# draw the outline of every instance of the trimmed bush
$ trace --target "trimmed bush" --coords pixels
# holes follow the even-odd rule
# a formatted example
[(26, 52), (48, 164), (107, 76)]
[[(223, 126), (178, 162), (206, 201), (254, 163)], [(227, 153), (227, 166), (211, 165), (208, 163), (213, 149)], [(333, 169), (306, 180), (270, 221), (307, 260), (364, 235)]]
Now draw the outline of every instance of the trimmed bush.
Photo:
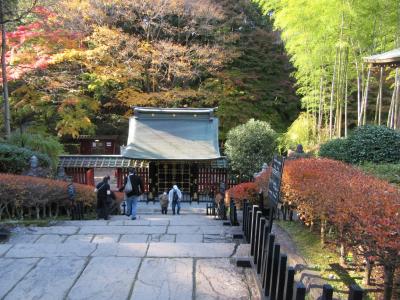
[[(37, 219), (56, 216), (60, 213), (66, 213), (70, 207), (70, 203), (68, 199), (67, 186), (68, 182), (43, 178), (6, 174), (0, 174), (0, 219), (6, 217), (12, 217), (23, 218), (26, 216), (29, 218), (35, 216)], [(76, 191), (76, 201), (82, 201), (87, 209), (94, 209), (96, 204), (96, 196), (93, 191), (93, 187), (74, 183)]]
[(384, 126), (378, 126), (366, 125), (355, 129), (349, 136), (347, 139), (339, 139), (330, 141), (323, 145), (321, 147), (319, 154), (323, 157), (331, 158), (355, 164), (366, 162), (383, 163), (393, 163), (400, 162), (400, 133)]
[(230, 163), (232, 169), (248, 179), (252, 178), (253, 174), (259, 171), (263, 164), (270, 161), (276, 148), (276, 141), (277, 135), (267, 122), (250, 119), (247, 123), (236, 127), (230, 130), (225, 145), (225, 151)]
[(40, 167), (47, 168), (51, 166), (51, 161), (48, 156), (38, 152), (36, 152), (26, 148), (23, 148), (12, 145), (0, 143), (0, 173), (8, 173), (19, 174), (25, 170), (29, 169), (30, 165), (30, 158), (34, 155), (38, 158)]
[(346, 139), (334, 139), (327, 142), (320, 147), (319, 154), (320, 156), (337, 160), (344, 161), (348, 162), (348, 155), (349, 155), (347, 151), (348, 140)]

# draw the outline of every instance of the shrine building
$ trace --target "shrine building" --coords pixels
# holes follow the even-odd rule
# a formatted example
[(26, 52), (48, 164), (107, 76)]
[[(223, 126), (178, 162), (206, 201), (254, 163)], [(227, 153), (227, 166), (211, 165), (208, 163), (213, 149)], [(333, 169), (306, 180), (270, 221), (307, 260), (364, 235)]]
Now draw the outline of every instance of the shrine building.
[[(109, 169), (110, 175), (115, 177), (117, 187), (121, 186), (124, 177), (127, 173), (129, 167), (134, 167), (138, 175), (142, 177), (145, 187), (145, 191), (148, 198), (153, 198), (157, 195), (170, 189), (176, 183), (187, 198), (198, 200), (203, 195), (207, 195), (218, 190), (222, 181), (228, 189), (233, 183), (229, 178), (226, 159), (220, 155), (218, 135), (218, 119), (215, 115), (215, 108), (143, 108), (135, 107), (133, 116), (129, 119), (129, 128), (127, 146), (121, 148), (121, 154), (115, 155), (98, 154), (94, 155), (61, 155), (59, 167), (64, 168), (65, 173), (73, 178), (74, 182), (95, 185), (94, 174), (97, 169)], [(89, 144), (89, 140), (80, 138)]]

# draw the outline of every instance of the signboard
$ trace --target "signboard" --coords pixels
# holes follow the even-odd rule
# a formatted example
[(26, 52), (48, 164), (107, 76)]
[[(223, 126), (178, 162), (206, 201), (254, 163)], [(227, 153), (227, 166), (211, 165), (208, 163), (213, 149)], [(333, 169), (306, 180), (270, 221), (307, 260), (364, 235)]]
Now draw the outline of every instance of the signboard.
[(280, 199), (280, 193), (281, 181), (283, 170), (284, 161), (282, 157), (276, 155), (273, 159), (271, 176), (270, 176), (268, 188), (268, 197), (272, 208), (273, 207), (277, 207), (278, 204)]

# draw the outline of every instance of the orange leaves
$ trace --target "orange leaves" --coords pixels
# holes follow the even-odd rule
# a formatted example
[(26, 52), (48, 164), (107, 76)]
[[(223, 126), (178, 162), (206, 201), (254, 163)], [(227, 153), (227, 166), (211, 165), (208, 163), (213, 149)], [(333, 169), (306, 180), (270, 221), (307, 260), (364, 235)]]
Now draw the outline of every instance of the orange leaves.
[(257, 190), (257, 184), (253, 182), (246, 182), (237, 185), (231, 188), (227, 191), (231, 197), (232, 197), (236, 200), (242, 200), (246, 199), (248, 200), (252, 200), (256, 198)]
[(350, 245), (363, 245), (364, 249), (371, 251), (385, 263), (391, 260), (396, 260), (397, 254), (400, 249), (400, 192), (398, 188), (384, 181), (364, 173), (356, 168), (341, 162), (327, 159), (299, 159), (285, 162), (283, 178), (283, 183), (281, 191), (285, 202), (291, 202), (297, 205), (298, 211), (303, 214), (302, 218), (306, 222), (314, 222), (322, 219), (326, 220), (337, 228), (342, 238), (341, 242), (346, 242)]
[[(37, 205), (49, 205), (53, 203), (57, 203), (61, 206), (68, 206), (67, 182), (63, 181), (36, 177), (14, 175), (8, 174), (0, 173), (0, 204), (10, 204), (21, 207), (33, 207)], [(92, 187), (74, 183), (76, 191), (76, 196), (75, 200), (83, 202), (85, 206), (94, 206), (95, 202), (95, 196)]]

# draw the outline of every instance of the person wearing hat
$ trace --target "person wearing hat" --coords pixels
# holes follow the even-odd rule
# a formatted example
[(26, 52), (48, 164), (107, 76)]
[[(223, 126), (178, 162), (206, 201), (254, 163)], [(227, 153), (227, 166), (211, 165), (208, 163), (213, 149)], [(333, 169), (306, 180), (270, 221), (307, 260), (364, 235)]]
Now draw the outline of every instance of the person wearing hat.
[(127, 215), (131, 217), (132, 220), (136, 220), (137, 203), (140, 197), (144, 191), (143, 181), (140, 177), (136, 175), (134, 168), (129, 168), (129, 175), (125, 178), (123, 186), (119, 190), (120, 192), (124, 191), (126, 195), (127, 209)]
[(180, 202), (182, 198), (182, 194), (177, 185), (174, 185), (172, 189), (169, 192), (168, 196), (169, 200), (172, 204), (172, 211), (174, 216), (175, 214), (175, 209), (177, 206), (177, 213), (179, 216), (181, 205), (180, 207)]

